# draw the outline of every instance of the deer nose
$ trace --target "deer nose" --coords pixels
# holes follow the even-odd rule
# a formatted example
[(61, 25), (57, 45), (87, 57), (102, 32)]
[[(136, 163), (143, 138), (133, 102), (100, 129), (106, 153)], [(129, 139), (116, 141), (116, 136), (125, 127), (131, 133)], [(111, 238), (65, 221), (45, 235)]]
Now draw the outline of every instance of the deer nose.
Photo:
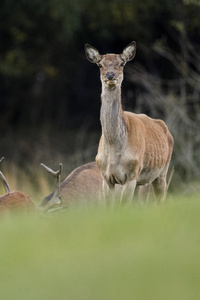
[(113, 72), (108, 72), (104, 75), (106, 75), (106, 79), (109, 80), (113, 80), (115, 77), (115, 73)]

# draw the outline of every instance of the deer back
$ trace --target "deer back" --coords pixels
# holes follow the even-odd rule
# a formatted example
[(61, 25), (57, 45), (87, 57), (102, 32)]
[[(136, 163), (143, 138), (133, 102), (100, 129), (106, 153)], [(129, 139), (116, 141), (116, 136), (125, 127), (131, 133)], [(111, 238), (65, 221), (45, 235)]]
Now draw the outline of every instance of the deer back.
[(14, 192), (10, 192), (1, 196), (0, 197), (0, 211), (8, 210), (17, 211), (15, 210), (22, 211), (28, 211), (34, 209), (35, 206), (33, 202), (30, 197), (29, 197), (25, 194), (23, 192), (17, 191), (12, 191)]

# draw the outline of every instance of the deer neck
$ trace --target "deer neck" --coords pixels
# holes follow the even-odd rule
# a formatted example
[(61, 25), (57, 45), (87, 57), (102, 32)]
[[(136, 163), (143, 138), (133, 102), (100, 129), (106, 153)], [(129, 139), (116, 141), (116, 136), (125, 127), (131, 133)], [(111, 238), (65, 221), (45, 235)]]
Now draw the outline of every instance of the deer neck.
[(102, 100), (100, 117), (102, 129), (102, 134), (104, 139), (107, 144), (114, 145), (121, 148), (125, 139), (126, 135), (126, 126), (124, 118), (124, 113), (121, 106), (121, 88), (119, 87), (114, 88), (116, 89), (111, 90), (107, 88), (103, 88), (102, 90), (101, 99)]

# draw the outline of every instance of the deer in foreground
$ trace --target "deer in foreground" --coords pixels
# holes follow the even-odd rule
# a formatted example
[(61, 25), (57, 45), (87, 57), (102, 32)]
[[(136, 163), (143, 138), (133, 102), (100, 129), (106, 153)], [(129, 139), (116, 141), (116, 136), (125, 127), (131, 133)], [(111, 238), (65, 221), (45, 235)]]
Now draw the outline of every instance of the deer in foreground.
[(87, 202), (91, 202), (100, 201), (102, 193), (102, 180), (103, 182), (102, 176), (95, 162), (91, 162), (81, 166), (77, 168), (69, 174), (65, 180), (60, 184), (60, 175), (63, 168), (61, 163), (58, 171), (54, 171), (48, 167), (43, 164), (41, 164), (47, 171), (55, 177), (55, 190), (50, 194), (44, 198), (40, 205), (40, 208), (45, 211), (47, 211), (52, 208), (62, 208), (67, 207), (71, 204), (79, 203), (80, 204)]
[[(18, 191), (15, 191), (11, 192), (10, 187), (5, 177), (1, 171), (0, 172), (0, 178), (3, 184), (6, 194), (0, 196), (0, 211), (28, 211), (33, 209), (34, 208), (34, 204), (31, 199), (27, 195), (22, 192)], [(0, 162), (4, 159), (3, 157), (0, 161)]]
[(173, 138), (164, 122), (161, 120), (153, 119), (144, 114), (139, 114), (123, 111), (121, 103), (121, 86), (123, 79), (123, 70), (126, 63), (134, 58), (136, 50), (136, 44), (133, 40), (128, 46), (126, 46), (121, 54), (111, 54), (101, 55), (97, 49), (86, 43), (85, 48), (86, 58), (91, 62), (97, 64), (100, 69), (100, 77), (102, 85), (100, 118), (102, 129), (102, 135), (99, 144), (96, 160), (98, 166), (103, 176), (103, 191), (105, 199), (113, 198), (115, 184), (123, 185), (121, 196), (121, 200), (132, 201), (135, 189), (137, 185), (144, 185), (152, 183), (157, 198), (161, 201), (165, 199), (167, 187), (166, 178), (170, 162), (173, 149)]

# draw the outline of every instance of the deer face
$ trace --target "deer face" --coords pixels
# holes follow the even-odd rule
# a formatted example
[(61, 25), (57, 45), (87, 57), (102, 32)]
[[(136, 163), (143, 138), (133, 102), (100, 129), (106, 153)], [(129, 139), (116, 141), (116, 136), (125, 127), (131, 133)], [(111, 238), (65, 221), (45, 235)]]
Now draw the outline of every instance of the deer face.
[(120, 55), (112, 54), (105, 54), (107, 55), (103, 55), (101, 60), (97, 65), (99, 66), (100, 70), (100, 74), (102, 85), (103, 85), (108, 88), (111, 89), (115, 88), (117, 85), (121, 85), (121, 84), (123, 80), (123, 70), (125, 63), (121, 58)]
[(136, 50), (136, 44), (137, 43), (133, 42), (126, 47), (125, 47), (122, 53), (120, 54), (111, 54), (101, 55), (97, 49), (87, 44), (85, 46), (85, 50), (86, 56), (89, 61), (98, 65), (100, 69), (100, 73), (102, 85), (103, 86), (109, 89), (113, 89), (117, 86), (121, 86), (121, 84), (123, 80), (123, 69), (126, 63), (134, 58)]

